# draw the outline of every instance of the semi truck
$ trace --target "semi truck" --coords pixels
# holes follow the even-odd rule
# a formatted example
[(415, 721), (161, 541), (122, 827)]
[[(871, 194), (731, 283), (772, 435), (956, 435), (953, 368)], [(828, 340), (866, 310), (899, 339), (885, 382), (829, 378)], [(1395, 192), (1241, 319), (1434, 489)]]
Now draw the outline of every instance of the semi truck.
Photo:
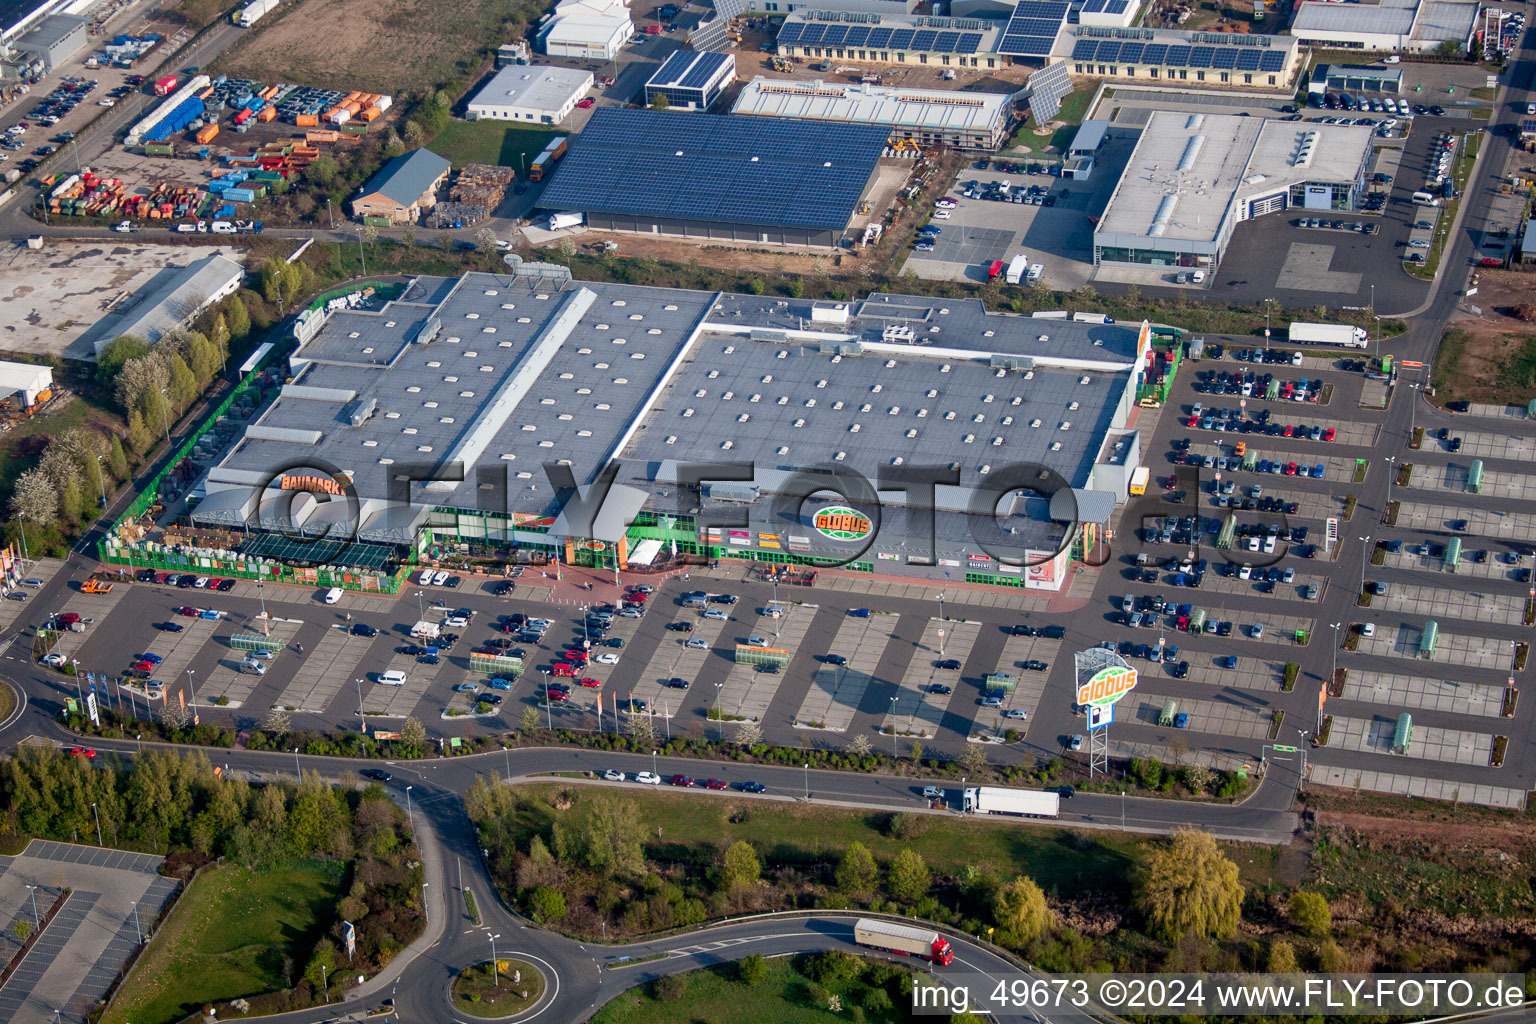
[(1028, 257), (1022, 253), (1012, 258), (1008, 268), (1006, 278), (1008, 284), (1021, 284), (1028, 271)]
[(856, 944), (902, 955), (917, 957), (942, 966), (953, 964), (954, 954), (951, 945), (942, 935), (932, 929), (872, 919), (859, 919), (855, 925), (854, 940)]
[(1044, 817), (1058, 817), (1060, 794), (1052, 792), (1016, 790), (997, 787), (972, 787), (964, 789), (963, 808), (966, 813), (1004, 814), (1019, 816)]
[(165, 96), (171, 93), (177, 86), (178, 80), (176, 75), (173, 74), (162, 77), (154, 82), (153, 93), (158, 96)]
[(1290, 341), (1357, 348), (1366, 348), (1368, 343), (1368, 332), (1363, 328), (1345, 324), (1332, 324), (1293, 322), (1288, 327), (1288, 337)]
[(567, 137), (561, 135), (551, 140), (541, 152), (529, 164), (529, 178), (533, 181), (541, 181), (551, 168), (555, 162), (565, 154), (567, 147)]

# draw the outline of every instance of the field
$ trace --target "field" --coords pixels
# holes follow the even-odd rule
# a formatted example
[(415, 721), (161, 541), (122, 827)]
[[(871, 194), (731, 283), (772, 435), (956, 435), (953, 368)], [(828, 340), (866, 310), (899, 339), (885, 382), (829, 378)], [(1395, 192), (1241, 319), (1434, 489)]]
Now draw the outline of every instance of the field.
[(455, 170), (468, 163), (499, 164), (517, 169), (520, 181), (526, 178), (527, 162), (533, 159), (556, 133), (545, 128), (523, 127), (505, 121), (482, 121), (474, 122), (454, 121), (433, 139), (427, 148), (451, 160)]
[(522, 0), (469, 0), (448, 4), (427, 0), (395, 0), (382, 10), (376, 0), (300, 0), (277, 17), (265, 19), (216, 65), (219, 72), (271, 82), (293, 82), (316, 87), (388, 93), (399, 99), (406, 94), (420, 95), (447, 82), (465, 79), (483, 63), (486, 54), (502, 41), (518, 35), (512, 29), (542, 12), (544, 5)]
[(342, 864), (305, 861), (255, 873), (233, 866), (208, 870), (185, 893), (103, 1018), (103, 1024), (160, 1024), (177, 1021), (206, 1003), (253, 995), (288, 987), (287, 971), (300, 972), (320, 931), (328, 924), (344, 871)]
[(1463, 321), (1444, 337), (1432, 367), (1436, 404), (1459, 400), (1479, 402), (1526, 404), (1536, 393), (1536, 325), (1511, 316), (1512, 309), (1499, 304), (1499, 293), (1508, 291), (1506, 298), (1513, 302), (1529, 301), (1522, 296), (1525, 276), (1510, 272), (1483, 273), (1480, 283), (1481, 298), (1488, 302), (1482, 318)]
[[(830, 1024), (848, 1021), (848, 1007), (862, 1006), (868, 987), (856, 982), (826, 986), (838, 995), (845, 1010), (838, 1014), (810, 1002), (812, 984), (784, 958), (769, 959), (764, 979), (749, 989), (734, 978), (730, 967), (702, 970), (679, 976), (681, 993), (671, 998), (659, 998), (654, 985), (645, 987), (639, 995), (629, 991), (606, 1005), (592, 1018), (593, 1024), (691, 1024), (702, 1021), (729, 1021), (733, 1024)], [(909, 1020), (909, 1013), (893, 1009), (882, 1012), (870, 1011), (862, 1019), (872, 1022)]]

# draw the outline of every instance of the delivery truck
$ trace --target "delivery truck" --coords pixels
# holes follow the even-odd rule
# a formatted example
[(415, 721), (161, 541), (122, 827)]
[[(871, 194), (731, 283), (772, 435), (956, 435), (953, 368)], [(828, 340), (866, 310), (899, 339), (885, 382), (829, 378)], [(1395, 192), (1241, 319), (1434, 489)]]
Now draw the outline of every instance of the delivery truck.
[(902, 955), (918, 957), (939, 965), (948, 966), (953, 963), (954, 955), (951, 945), (941, 934), (930, 928), (862, 918), (855, 923), (855, 944)]
[(581, 225), (584, 219), (584, 214), (580, 212), (558, 212), (550, 215), (548, 219), (548, 230), (553, 231)]
[(1006, 278), (1008, 284), (1021, 284), (1028, 271), (1028, 257), (1023, 254), (1014, 256), (1008, 267)]
[(1292, 322), (1288, 329), (1288, 337), (1291, 342), (1300, 342), (1356, 348), (1366, 348), (1368, 343), (1368, 333), (1364, 328), (1346, 324), (1333, 324)]
[(1004, 814), (1019, 816), (1044, 817), (1058, 817), (1060, 795), (1055, 792), (1029, 791), (992, 787), (972, 787), (964, 789), (963, 808), (966, 813)]

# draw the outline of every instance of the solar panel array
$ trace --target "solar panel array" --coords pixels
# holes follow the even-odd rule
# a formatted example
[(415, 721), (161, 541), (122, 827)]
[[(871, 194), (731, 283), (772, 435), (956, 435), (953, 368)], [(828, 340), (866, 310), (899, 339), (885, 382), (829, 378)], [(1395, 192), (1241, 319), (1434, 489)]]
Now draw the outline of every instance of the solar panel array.
[(725, 18), (717, 16), (702, 22), (688, 33), (688, 44), (696, 50), (723, 53), (729, 52), (733, 47), (728, 34), (728, 23)]
[(1065, 22), (1071, 4), (1057, 0), (1020, 0), (1007, 24), (997, 48), (999, 53), (1024, 56), (1044, 56), (1050, 53), (1057, 35)]
[(1088, 0), (1081, 9), (1082, 13), (1103, 13), (1113, 15), (1123, 14), (1129, 6), (1129, 0)]
[(684, 51), (673, 52), (648, 82), (648, 86), (687, 89), (702, 89), (726, 64), (735, 62), (732, 55), (723, 53)]
[(1044, 124), (1059, 112), (1062, 98), (1074, 91), (1066, 62), (1057, 61), (1030, 75), (1025, 86), (1031, 112), (1037, 124)]
[(889, 130), (883, 126), (815, 123), (783, 118), (748, 118), (600, 107), (577, 139), (540, 200), (541, 207), (657, 218), (832, 230), (844, 229), (886, 144)]
[(718, 17), (723, 20), (746, 14), (748, 9), (747, 0), (713, 0), (713, 5)]
[(1197, 46), (1162, 44), (1079, 38), (1074, 45), (1071, 60), (1082, 62), (1269, 73), (1283, 71), (1286, 59), (1285, 51), (1260, 49), (1246, 46)]
[(804, 46), (969, 54), (978, 52), (983, 37), (981, 33), (857, 25), (787, 22), (776, 37), (778, 46)]

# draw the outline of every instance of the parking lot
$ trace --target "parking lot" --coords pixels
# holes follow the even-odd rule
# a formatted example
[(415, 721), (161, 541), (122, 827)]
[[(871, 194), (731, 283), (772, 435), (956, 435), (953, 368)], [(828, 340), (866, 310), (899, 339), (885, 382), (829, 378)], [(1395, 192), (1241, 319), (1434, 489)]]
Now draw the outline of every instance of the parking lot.
[[(1218, 700), (1184, 698), (1176, 701), (1176, 713), (1189, 715), (1185, 729), (1191, 732), (1212, 734), (1223, 737), (1255, 739), (1268, 736), (1273, 712), (1261, 703), (1228, 698)], [(1122, 702), (1132, 707), (1117, 709), (1117, 723), (1129, 720), (1147, 726), (1158, 727), (1167, 697), (1149, 692), (1144, 695), (1138, 687), (1133, 700)]]
[(1428, 710), (1497, 718), (1501, 710), (1504, 686), (1457, 681), (1401, 673), (1351, 669), (1347, 673), (1339, 699), (1380, 705), (1385, 707), (1412, 710)]
[(1425, 659), (1420, 656), (1420, 641), (1424, 630), (1414, 626), (1383, 626), (1378, 623), (1375, 637), (1359, 636), (1356, 650), (1362, 654), (1418, 660), (1434, 663), (1498, 670), (1509, 670), (1513, 656), (1513, 642), (1478, 636), (1451, 634), (1439, 629), (1434, 657)]
[(1400, 503), (1396, 524), (1400, 528), (1447, 532), (1452, 530), (1452, 524), (1463, 521), (1467, 524), (1464, 532), (1472, 536), (1493, 537), (1525, 541), (1536, 541), (1536, 513), (1471, 508), (1449, 505), (1404, 501)]
[[(1460, 433), (1462, 444), (1459, 454), (1464, 457), (1500, 459), (1529, 465), (1536, 457), (1536, 438), (1488, 431), (1468, 430)], [(1424, 446), (1436, 444), (1448, 451), (1448, 442), (1436, 440), (1432, 441), (1426, 436)]]
[[(258, 662), (266, 666), (266, 671), (279, 677), (293, 670), (299, 659), (289, 646), (269, 659), (252, 658), (246, 652), (229, 648), (222, 652), (216, 665), (201, 683), (200, 693), (205, 701), (212, 702), (221, 697), (226, 699), (231, 707), (242, 707), (265, 677), (250, 665)], [(272, 619), (267, 636), (291, 645), (302, 624), (299, 620)], [(185, 654), (188, 659), (203, 645), (198, 639)], [(228, 645), (229, 637), (220, 637), (221, 642)], [(175, 634), (183, 638), (188, 634)]]
[[(1411, 744), (1403, 756), (1444, 763), (1487, 766), (1491, 756), (1494, 737), (1490, 734), (1415, 725)], [(1396, 724), (1396, 717), (1376, 716), (1368, 719), (1334, 715), (1328, 745), (1334, 749), (1370, 753), (1391, 754)]]
[(56, 1010), (82, 1019), (105, 993), (137, 944), (139, 932), (133, 916), (136, 905), (141, 927), (153, 922), (178, 883), (157, 874), (160, 858), (148, 855), (34, 840), (20, 856), (0, 858), (0, 912), (12, 936), (17, 919), (33, 923), (32, 895), (26, 886), (35, 885), (38, 914), (47, 910), (65, 887), (72, 889), (63, 908), (0, 991), (0, 1019), (14, 1024), (42, 1024), (54, 1021)]
[(1372, 594), (1369, 611), (1392, 611), (1440, 619), (1455, 619), (1517, 626), (1523, 621), (1525, 598), (1514, 595), (1393, 583), (1387, 585), (1386, 595)]
[(718, 695), (723, 714), (758, 721), (762, 720), (779, 688), (787, 676), (787, 666), (794, 663), (799, 648), (819, 608), (813, 604), (786, 604), (784, 616), (776, 619), (766, 615), (759, 615), (749, 635), (769, 637), (772, 649), (784, 651), (787, 665), (776, 672), (762, 671), (755, 664), (733, 663)]
[[(1479, 547), (1474, 548), (1469, 545), (1464, 549), (1459, 565), (1453, 570), (1456, 577), (1516, 582), (1525, 582), (1522, 576), (1530, 572), (1529, 568), (1521, 568), (1509, 561), (1507, 552)], [(1425, 551), (1429, 546), (1428, 542), (1420, 544), (1404, 545), (1400, 551), (1382, 551), (1382, 568), (1421, 572), (1452, 572), (1445, 563), (1445, 543), (1438, 544), (1438, 553), (1432, 554)], [(1485, 557), (1483, 561), (1476, 560), (1479, 553)]]
[(876, 670), (888, 642), (895, 638), (896, 616), (876, 613), (867, 618), (847, 617), (838, 630), (828, 652), (846, 658), (846, 665), (819, 663), (813, 675), (810, 688), (795, 716), (795, 726), (841, 732), (848, 729), (868, 687), (876, 678)]
[[(938, 667), (941, 662), (955, 661), (964, 669), (968, 662), (981, 628), (978, 622), (929, 618), (924, 625), (924, 630), (906, 667), (897, 692), (897, 699), (885, 717), (880, 730), (924, 737), (936, 735), (956, 691), (963, 689), (961, 670)], [(934, 687), (944, 688), (949, 692), (934, 692)]]
[[(374, 641), (368, 638), (352, 636), (341, 630), (327, 630), (312, 648), (299, 655), (290, 680), (277, 699), (276, 704), (289, 710), (324, 714), (345, 685), (352, 684), (357, 665)], [(369, 698), (365, 695), (365, 707), (369, 706)]]
[[(1457, 494), (1466, 494), (1469, 477), (1469, 465), (1455, 464), (1415, 463), (1408, 486), (1418, 490)], [(1485, 469), (1478, 494), (1488, 497), (1496, 497), (1522, 501), (1536, 501), (1536, 476)]]

